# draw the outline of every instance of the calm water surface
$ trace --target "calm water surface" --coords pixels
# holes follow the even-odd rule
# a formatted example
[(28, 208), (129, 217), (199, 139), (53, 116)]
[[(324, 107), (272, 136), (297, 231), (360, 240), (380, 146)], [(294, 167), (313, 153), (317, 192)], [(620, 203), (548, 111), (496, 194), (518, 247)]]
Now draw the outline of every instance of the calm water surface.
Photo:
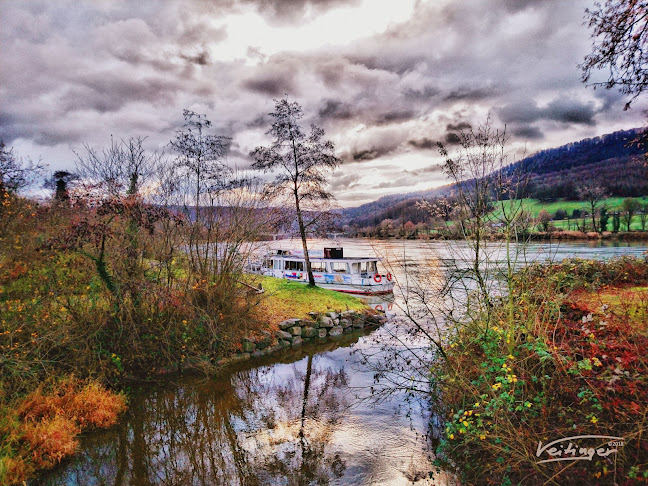
[[(166, 387), (148, 389), (135, 393), (122, 424), (107, 431), (94, 432), (83, 438), (79, 454), (48, 474), (30, 483), (34, 485), (251, 485), (306, 485), (310, 484), (359, 485), (452, 484), (443, 474), (430, 479), (428, 473), (432, 468), (426, 439), (430, 415), (423, 401), (408, 400), (406, 394), (398, 393), (377, 400), (372, 394), (375, 368), (362, 362), (359, 353), (380, 355), (381, 344), (387, 343), (397, 348), (393, 331), (395, 323), (370, 333), (345, 335), (342, 340), (321, 345), (310, 345), (272, 357), (228, 368), (220, 375), (212, 378), (178, 377)], [(313, 240), (310, 247), (343, 246), (347, 256), (383, 255), (398, 263), (416, 266), (426, 260), (436, 260), (443, 265), (456, 260), (467, 249), (464, 243), (409, 241), (370, 242), (363, 240)], [(529, 245), (519, 263), (539, 260), (559, 260), (567, 257), (600, 258), (643, 254), (648, 248), (638, 244), (591, 245), (570, 243)], [(496, 261), (506, 255), (498, 245), (489, 248), (490, 257)], [(282, 241), (271, 244), (276, 248), (300, 248), (299, 242)], [(404, 274), (397, 263), (389, 269), (403, 282)], [(392, 311), (397, 317), (399, 300), (398, 293)], [(373, 306), (389, 307), (389, 302), (374, 302)]]

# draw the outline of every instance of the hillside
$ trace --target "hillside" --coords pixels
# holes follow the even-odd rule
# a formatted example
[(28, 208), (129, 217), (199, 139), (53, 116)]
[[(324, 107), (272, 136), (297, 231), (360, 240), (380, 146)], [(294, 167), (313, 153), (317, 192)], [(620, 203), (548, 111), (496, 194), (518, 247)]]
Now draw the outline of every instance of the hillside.
[[(587, 139), (539, 152), (511, 165), (508, 170), (521, 172), (529, 175), (529, 182), (526, 189), (526, 196), (545, 202), (555, 201), (559, 199), (578, 200), (577, 190), (579, 185), (590, 183), (603, 187), (611, 197), (635, 197), (648, 195), (648, 173), (643, 155), (648, 133), (645, 129), (638, 128)], [(416, 207), (416, 201), (429, 200), (451, 193), (454, 189), (454, 184), (425, 191), (385, 196), (373, 202), (353, 208), (345, 208), (342, 213), (342, 223), (359, 227), (375, 226), (385, 219), (403, 220), (418, 223), (425, 220), (427, 214)]]

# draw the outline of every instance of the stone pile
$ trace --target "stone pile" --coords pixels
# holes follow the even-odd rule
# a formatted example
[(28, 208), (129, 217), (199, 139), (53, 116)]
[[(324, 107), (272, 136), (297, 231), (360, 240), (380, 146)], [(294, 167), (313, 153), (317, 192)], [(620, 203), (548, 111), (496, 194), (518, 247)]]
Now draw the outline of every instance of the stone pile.
[(241, 353), (218, 361), (217, 365), (222, 365), (268, 355), (287, 348), (296, 347), (312, 341), (323, 342), (329, 339), (335, 339), (344, 334), (367, 328), (374, 328), (383, 324), (387, 319), (386, 315), (352, 311), (337, 312), (329, 312), (322, 314), (311, 312), (308, 319), (289, 319), (279, 323), (279, 330), (273, 333), (265, 331), (257, 339), (243, 338)]

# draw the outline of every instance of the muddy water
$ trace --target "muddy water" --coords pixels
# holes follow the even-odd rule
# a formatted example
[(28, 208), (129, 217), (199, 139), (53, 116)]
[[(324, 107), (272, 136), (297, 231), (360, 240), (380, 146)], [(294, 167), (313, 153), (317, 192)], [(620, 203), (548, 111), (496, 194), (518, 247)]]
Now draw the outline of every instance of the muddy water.
[[(48, 485), (267, 485), (348, 484), (359, 485), (452, 484), (443, 474), (430, 479), (428, 472), (433, 470), (426, 437), (430, 416), (423, 400), (413, 400), (405, 393), (375, 396), (375, 369), (361, 360), (361, 355), (372, 355), (379, 361), (383, 344), (398, 348), (392, 324), (375, 331), (343, 336), (341, 340), (318, 345), (311, 345), (276, 356), (228, 368), (216, 377), (177, 377), (166, 387), (148, 388), (134, 394), (123, 422), (111, 430), (92, 433), (83, 438), (79, 454), (48, 474), (30, 483)], [(374, 247), (364, 240), (313, 241), (313, 247), (343, 246), (348, 256), (390, 252), (390, 258), (415, 266), (430, 258), (441, 262), (456, 259), (462, 244), (454, 243), (454, 249), (437, 242), (383, 242)], [(533, 245), (527, 249), (524, 262), (578, 256), (586, 258), (605, 258), (622, 254), (640, 255), (648, 249), (643, 246), (594, 246), (563, 243), (559, 245)], [(397, 266), (392, 266), (396, 278), (402, 282), (405, 278)], [(300, 245), (285, 241), (273, 246), (288, 248)], [(500, 248), (492, 248), (496, 259), (503, 255)], [(387, 309), (390, 302), (373, 302)], [(394, 314), (400, 302), (397, 296)]]

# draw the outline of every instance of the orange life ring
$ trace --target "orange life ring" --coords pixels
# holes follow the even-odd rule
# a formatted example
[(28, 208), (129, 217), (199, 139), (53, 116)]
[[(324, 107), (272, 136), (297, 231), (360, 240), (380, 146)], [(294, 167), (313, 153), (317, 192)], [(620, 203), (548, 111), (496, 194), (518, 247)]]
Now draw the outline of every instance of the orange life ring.
[(382, 276), (379, 274), (375, 274), (374, 277), (373, 277), (376, 283), (380, 283), (382, 279)]
[(383, 308), (381, 304), (377, 304), (379, 305), (376, 305), (375, 310), (382, 311), (383, 311)]
[(387, 275), (386, 276), (388, 281), (391, 281), (392, 279), (392, 275), (391, 273), (387, 273)]

